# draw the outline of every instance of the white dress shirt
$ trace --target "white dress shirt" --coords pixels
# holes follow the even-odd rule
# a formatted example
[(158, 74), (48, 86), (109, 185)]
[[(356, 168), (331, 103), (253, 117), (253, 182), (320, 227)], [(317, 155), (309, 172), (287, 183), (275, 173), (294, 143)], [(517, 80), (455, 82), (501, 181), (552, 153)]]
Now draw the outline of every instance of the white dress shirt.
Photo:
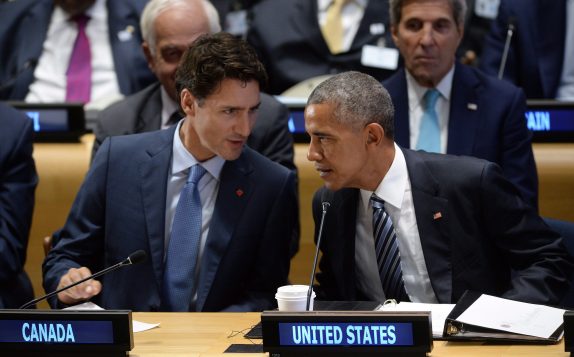
[[(29, 102), (64, 102), (66, 97), (66, 75), (74, 44), (78, 31), (76, 24), (64, 10), (56, 6), (52, 14), (48, 31), (38, 63), (34, 71), (34, 80), (24, 101)], [(108, 16), (105, 0), (96, 0), (93, 6), (86, 11), (86, 15), (91, 17), (86, 26), (86, 33), (90, 42), (92, 74), (91, 102), (112, 98), (116, 98), (121, 95), (113, 61), (107, 20)]]
[[(165, 232), (165, 248), (164, 252), (167, 253), (173, 220), (181, 192), (186, 182), (190, 167), (199, 163), (192, 154), (186, 149), (181, 140), (179, 133), (183, 121), (180, 121), (177, 125), (174, 136), (171, 170), (168, 176), (166, 201)], [(220, 174), (225, 161), (224, 159), (218, 156), (214, 157), (204, 162), (200, 163), (207, 171), (200, 180), (198, 184), (198, 188), (202, 207), (202, 221), (200, 247), (195, 272), (196, 280), (198, 277), (202, 259), (217, 196), (219, 187)], [(196, 291), (191, 292), (193, 297), (191, 306), (194, 306), (197, 298), (197, 283), (196, 285)]]
[(566, 31), (564, 49), (564, 57), (560, 83), (557, 93), (557, 100), (574, 101), (574, 0), (567, 0), (566, 7), (567, 14), (566, 17)]
[[(410, 148), (415, 149), (417, 145), (420, 130), (421, 120), (424, 110), (424, 102), (423, 98), (426, 92), (429, 88), (419, 85), (411, 74), (405, 70), (408, 92), (409, 116)], [(448, 128), (450, 112), (450, 102), (452, 83), (454, 71), (454, 65), (436, 87), (440, 94), (435, 107), (438, 118), (441, 136), (441, 153), (446, 153), (448, 142)]]
[[(348, 52), (357, 33), (367, 5), (368, 0), (349, 0), (344, 6), (342, 10), (343, 41), (342, 48), (344, 52)], [(318, 19), (320, 27), (323, 27), (326, 21), (327, 10), (331, 4), (333, 0), (318, 0)]]
[[(395, 143), (395, 157), (389, 170), (375, 191), (376, 195), (385, 201), (384, 208), (390, 217), (395, 229), (399, 248), (405, 289), (412, 302), (434, 303), (438, 302), (431, 285), (419, 234), (413, 201), (410, 181), (404, 156), (400, 148)], [(355, 252), (356, 277), (359, 290), (365, 294), (371, 300), (383, 302), (385, 297), (378, 271), (373, 232), (372, 221), (373, 213), (370, 198), (373, 192), (360, 190), (357, 213)]]

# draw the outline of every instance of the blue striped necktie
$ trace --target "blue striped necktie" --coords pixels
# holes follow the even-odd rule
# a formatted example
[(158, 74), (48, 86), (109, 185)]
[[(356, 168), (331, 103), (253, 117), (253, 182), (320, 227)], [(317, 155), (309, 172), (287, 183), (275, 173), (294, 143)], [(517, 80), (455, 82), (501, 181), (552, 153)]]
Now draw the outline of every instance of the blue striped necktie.
[(186, 183), (181, 192), (174, 216), (166, 260), (163, 281), (163, 309), (170, 311), (189, 311), (190, 304), (195, 287), (195, 270), (198, 258), (202, 221), (202, 207), (198, 187), (199, 181), (206, 171), (201, 165), (195, 164), (190, 170)]
[(396, 238), (396, 233), (390, 217), (384, 209), (384, 201), (373, 193), (370, 200), (373, 207), (373, 230), (375, 241), (376, 254), (378, 266), (378, 270), (384, 292), (387, 299), (394, 299), (398, 301), (409, 301), (409, 298), (405, 290), (400, 259), (400, 254)]
[(419, 150), (424, 150), (428, 152), (432, 152), (441, 153), (441, 136), (437, 113), (435, 109), (436, 103), (440, 95), (437, 89), (428, 89), (423, 98), (424, 106), (423, 114), (421, 120), (419, 134), (416, 149)]

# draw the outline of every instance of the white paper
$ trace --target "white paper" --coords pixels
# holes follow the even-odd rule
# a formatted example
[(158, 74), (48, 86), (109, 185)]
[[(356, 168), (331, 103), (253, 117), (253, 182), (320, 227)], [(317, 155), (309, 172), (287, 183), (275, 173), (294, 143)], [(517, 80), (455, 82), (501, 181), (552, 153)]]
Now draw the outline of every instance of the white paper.
[[(87, 310), (96, 311), (103, 311), (104, 309), (96, 304), (92, 302), (87, 302), (80, 304), (76, 305), (65, 308), (64, 310), (74, 310), (83, 311)], [(151, 324), (138, 321), (132, 319), (132, 328), (134, 333), (145, 331), (159, 326), (160, 323)]]
[(514, 333), (521, 334), (543, 338), (549, 338), (558, 328), (563, 322), (563, 315), (565, 310), (539, 305), (520, 302), (491, 296), (483, 294), (465, 311), (456, 319), (460, 322)]
[(446, 318), (455, 306), (454, 304), (430, 304), (422, 303), (400, 302), (401, 303), (383, 305), (378, 308), (379, 311), (408, 311), (412, 312), (417, 311), (431, 311), (431, 320), (433, 337), (442, 337)]
[(361, 60), (361, 64), (364, 66), (384, 69), (395, 70), (398, 68), (399, 58), (399, 51), (394, 48), (389, 48), (370, 45), (364, 45), (362, 48)]

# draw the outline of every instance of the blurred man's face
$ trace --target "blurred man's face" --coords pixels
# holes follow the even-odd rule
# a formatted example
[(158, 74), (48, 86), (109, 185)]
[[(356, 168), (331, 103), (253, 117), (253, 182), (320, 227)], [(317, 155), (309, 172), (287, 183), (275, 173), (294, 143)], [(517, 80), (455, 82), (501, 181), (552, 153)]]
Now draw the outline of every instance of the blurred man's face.
[(54, 5), (60, 7), (67, 13), (71, 16), (74, 16), (83, 13), (95, 3), (95, 0), (54, 0)]
[(260, 102), (259, 82), (253, 81), (245, 82), (235, 79), (224, 79), (218, 87), (217, 91), (201, 101), (195, 99), (187, 89), (182, 91), (181, 105), (187, 115), (181, 130), (182, 140), (187, 149), (192, 153), (197, 160), (203, 161), (217, 155), (226, 160), (234, 160), (239, 157), (255, 123)]
[(355, 129), (336, 121), (333, 116), (335, 105), (329, 103), (308, 105), (305, 110), (305, 128), (311, 139), (307, 156), (308, 160), (314, 162), (315, 168), (325, 182), (325, 186), (331, 190), (338, 190), (345, 187), (362, 187), (362, 176), (368, 166), (368, 160), (365, 130)]
[(180, 102), (176, 92), (175, 83), (175, 74), (177, 67), (184, 52), (193, 41), (202, 34), (209, 33), (209, 24), (203, 8), (197, 5), (193, 5), (177, 6), (162, 12), (156, 19), (154, 25), (156, 36), (156, 40), (154, 48), (150, 48), (148, 43), (144, 42), (143, 46), (144, 52), (150, 68), (158, 78), (163, 87), (171, 98), (175, 101)]
[(435, 87), (448, 72), (454, 64), (456, 50), (463, 36), (463, 28), (456, 25), (451, 6), (446, 0), (411, 0), (405, 2), (402, 8), (402, 16), (400, 22), (391, 29), (393, 38), (396, 45), (404, 58), (406, 68), (419, 84), (426, 87)]

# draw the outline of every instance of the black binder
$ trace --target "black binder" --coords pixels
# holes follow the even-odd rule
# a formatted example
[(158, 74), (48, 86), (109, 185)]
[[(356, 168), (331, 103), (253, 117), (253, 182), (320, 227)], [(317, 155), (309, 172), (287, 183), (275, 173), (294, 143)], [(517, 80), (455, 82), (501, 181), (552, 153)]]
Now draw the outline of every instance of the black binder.
[(549, 338), (544, 338), (522, 334), (518, 334), (506, 331), (482, 327), (461, 322), (456, 319), (473, 304), (482, 294), (474, 291), (466, 291), (457, 303), (446, 319), (443, 334), (444, 340), (461, 341), (497, 341), (513, 343), (553, 344), (558, 343), (563, 335), (564, 328), (563, 322)]

